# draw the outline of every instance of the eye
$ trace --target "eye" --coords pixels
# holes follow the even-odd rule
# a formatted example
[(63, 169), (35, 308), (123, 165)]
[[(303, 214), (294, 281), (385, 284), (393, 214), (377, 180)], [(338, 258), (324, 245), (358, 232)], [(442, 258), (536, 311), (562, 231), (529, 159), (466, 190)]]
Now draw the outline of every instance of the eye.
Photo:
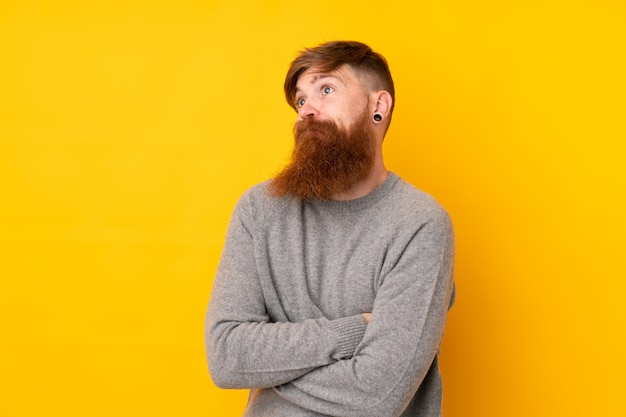
[(302, 107), (305, 103), (305, 99), (303, 98), (297, 98), (295, 103), (297, 108), (298, 108)]
[(334, 90), (333, 87), (329, 86), (324, 86), (322, 89), (322, 94), (325, 95), (329, 94), (330, 93)]

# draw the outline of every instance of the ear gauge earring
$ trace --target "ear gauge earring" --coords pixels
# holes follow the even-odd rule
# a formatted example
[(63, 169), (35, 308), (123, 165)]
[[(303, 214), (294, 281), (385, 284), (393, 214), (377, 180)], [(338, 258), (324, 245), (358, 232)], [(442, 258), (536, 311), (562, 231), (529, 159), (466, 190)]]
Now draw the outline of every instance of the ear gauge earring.
[(379, 113), (375, 113), (373, 117), (374, 122), (377, 123), (381, 122), (383, 118), (383, 116)]

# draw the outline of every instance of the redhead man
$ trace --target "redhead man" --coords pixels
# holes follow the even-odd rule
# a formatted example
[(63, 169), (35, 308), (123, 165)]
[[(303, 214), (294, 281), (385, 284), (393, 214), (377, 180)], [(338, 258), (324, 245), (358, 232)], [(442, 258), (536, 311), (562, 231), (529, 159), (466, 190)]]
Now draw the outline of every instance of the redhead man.
[(433, 417), (442, 415), (442, 384), (437, 359), (448, 311), (454, 300), (453, 262), (454, 254), (454, 233), (448, 213), (432, 198), (385, 168), (382, 145), (394, 108), (395, 95), (394, 84), (385, 58), (361, 42), (333, 41), (302, 51), (290, 65), (284, 86), (287, 101), (298, 113), (294, 129), (295, 144), (291, 162), (274, 178), (251, 188), (240, 198), (232, 216), (212, 292), (206, 320), (206, 345), (210, 373), (216, 386), (251, 390), (244, 416), (343, 416), (366, 417), (406, 416)]

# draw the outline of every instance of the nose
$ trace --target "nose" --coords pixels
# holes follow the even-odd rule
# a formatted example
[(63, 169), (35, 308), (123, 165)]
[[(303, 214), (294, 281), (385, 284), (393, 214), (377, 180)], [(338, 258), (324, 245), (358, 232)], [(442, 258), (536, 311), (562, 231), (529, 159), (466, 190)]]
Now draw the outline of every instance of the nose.
[(298, 120), (303, 120), (309, 118), (314, 118), (318, 117), (320, 113), (317, 107), (309, 100), (307, 100), (298, 110)]

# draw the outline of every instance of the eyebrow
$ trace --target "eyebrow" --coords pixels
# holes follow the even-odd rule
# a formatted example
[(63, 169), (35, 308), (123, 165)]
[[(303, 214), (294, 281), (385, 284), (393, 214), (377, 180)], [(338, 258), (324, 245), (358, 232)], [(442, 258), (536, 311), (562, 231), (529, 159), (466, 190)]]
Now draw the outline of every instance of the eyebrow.
[[(334, 78), (336, 79), (343, 84), (345, 84), (345, 83), (341, 77), (335, 74), (327, 73), (320, 73), (322, 74), (315, 75), (311, 81), (310, 80), (310, 84), (313, 84), (322, 79), (329, 78)], [(294, 93), (297, 93), (302, 90), (296, 85)]]

